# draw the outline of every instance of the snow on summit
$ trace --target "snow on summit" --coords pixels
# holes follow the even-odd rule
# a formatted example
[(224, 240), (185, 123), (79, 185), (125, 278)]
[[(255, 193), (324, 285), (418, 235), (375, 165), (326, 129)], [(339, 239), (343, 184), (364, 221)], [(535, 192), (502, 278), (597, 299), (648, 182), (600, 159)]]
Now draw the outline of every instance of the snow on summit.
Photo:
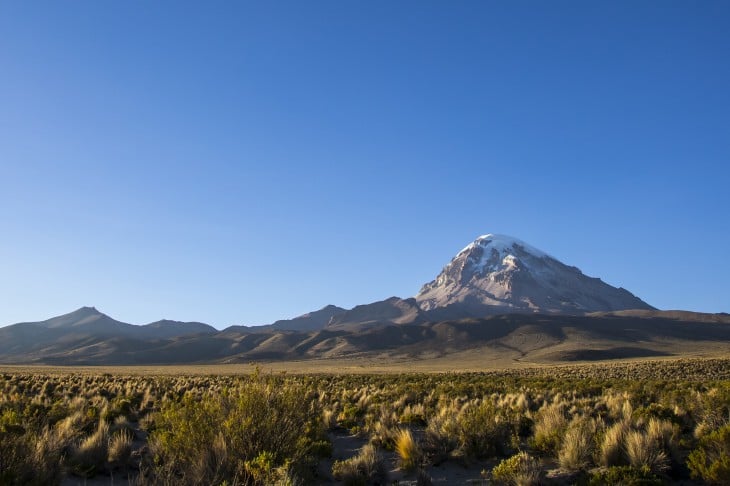
[(497, 234), (487, 234), (478, 237), (475, 241), (466, 246), (459, 254), (465, 251), (471, 250), (475, 245), (488, 246), (502, 252), (508, 252), (512, 250), (515, 245), (538, 257), (548, 256), (547, 254), (536, 248), (516, 238), (510, 236)]
[(475, 315), (500, 312), (539, 312), (580, 313), (629, 309), (653, 309), (625, 289), (612, 287), (599, 279), (586, 276), (578, 269), (564, 264), (548, 254), (514, 237), (495, 234), (486, 234), (479, 237), (459, 252), (434, 280), (424, 285), (415, 298), (425, 311), (457, 305), (461, 308), (472, 308)]

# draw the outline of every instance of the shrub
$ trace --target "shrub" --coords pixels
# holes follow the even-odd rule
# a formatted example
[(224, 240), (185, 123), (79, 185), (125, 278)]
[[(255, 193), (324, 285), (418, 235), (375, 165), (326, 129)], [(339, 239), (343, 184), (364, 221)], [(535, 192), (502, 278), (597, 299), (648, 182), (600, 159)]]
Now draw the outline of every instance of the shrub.
[(373, 445), (367, 444), (361, 450), (359, 454), (344, 461), (335, 461), (332, 468), (332, 472), (335, 479), (341, 481), (346, 485), (350, 486), (372, 484), (386, 484), (388, 477), (388, 473), (384, 461)]
[(405, 424), (422, 425), (426, 425), (425, 414), (425, 410), (423, 404), (415, 404), (413, 405), (407, 405), (402, 413), (400, 418), (400, 422)]
[(399, 431), (398, 424), (398, 416), (387, 407), (381, 406), (378, 413), (368, 415), (367, 428), (370, 433), (370, 442), (377, 446), (389, 450), (393, 450), (395, 446), (395, 442)]
[(454, 411), (448, 407), (444, 407), (439, 411), (438, 415), (431, 417), (425, 430), (425, 449), (430, 453), (436, 456), (438, 460), (443, 460), (453, 451), (459, 446), (459, 425)]
[(155, 457), (152, 474), (160, 482), (181, 478), (190, 483), (219, 483), (224, 480), (236, 482), (257, 482), (257, 476), (253, 471), (260, 471), (263, 460), (274, 469), (290, 464), (292, 468), (304, 467), (309, 459), (313, 442), (318, 436), (320, 411), (310, 409), (315, 402), (307, 402), (305, 388), (292, 384), (281, 386), (257, 377), (218, 397), (207, 395), (201, 399), (187, 393), (179, 403), (171, 402), (166, 404), (156, 418), (156, 430), (151, 434), (150, 445)]
[(600, 470), (594, 473), (589, 482), (589, 486), (604, 486), (608, 485), (625, 486), (660, 486), (664, 483), (658, 478), (646, 467), (638, 468), (631, 466), (613, 466), (606, 469)]
[(432, 486), (433, 480), (426, 470), (420, 467), (417, 474), (416, 482), (416, 486)]
[(659, 403), (651, 403), (646, 406), (641, 407), (633, 411), (633, 418), (638, 421), (648, 421), (652, 419), (658, 419), (664, 421), (678, 421), (679, 419), (672, 409)]
[(347, 404), (343, 409), (337, 416), (337, 422), (339, 426), (348, 429), (352, 431), (359, 425), (360, 421), (364, 414), (364, 410), (360, 408), (356, 405), (351, 405)]
[(541, 470), (539, 461), (525, 452), (521, 452), (513, 456), (500, 462), (492, 471), (492, 480), (497, 483), (515, 486), (529, 486), (539, 484), (540, 474)]
[(20, 414), (12, 410), (4, 410), (0, 417), (0, 485), (37, 485), (56, 484), (60, 483), (62, 476), (62, 452), (63, 444), (54, 430), (46, 426), (38, 428), (21, 425), (23, 419)]
[(510, 424), (504, 417), (500, 415), (492, 404), (488, 402), (482, 402), (479, 406), (468, 407), (457, 416), (460, 449), (468, 457), (478, 458), (491, 457), (498, 454), (503, 455), (508, 454), (511, 448), (512, 429)]
[(0, 428), (0, 484), (23, 484), (24, 478), (29, 477), (32, 472), (26, 463), (26, 459), (30, 451), (29, 443), (26, 437), (21, 434), (10, 433), (6, 430)]
[(290, 485), (294, 482), (290, 475), (289, 466), (288, 462), (282, 466), (276, 467), (274, 456), (272, 453), (266, 451), (261, 453), (255, 458), (244, 463), (244, 467), (250, 479), (253, 484), (272, 485)]
[[(699, 396), (699, 401), (696, 412), (698, 416), (698, 426), (700, 430), (703, 429), (708, 433), (719, 428), (728, 423), (730, 419), (730, 386), (726, 385), (724, 386), (713, 388), (704, 393)], [(696, 436), (700, 439), (700, 433)]]
[(727, 424), (717, 430), (702, 437), (696, 449), (692, 451), (688, 457), (687, 464), (693, 478), (700, 479), (713, 484), (730, 484), (730, 424)]

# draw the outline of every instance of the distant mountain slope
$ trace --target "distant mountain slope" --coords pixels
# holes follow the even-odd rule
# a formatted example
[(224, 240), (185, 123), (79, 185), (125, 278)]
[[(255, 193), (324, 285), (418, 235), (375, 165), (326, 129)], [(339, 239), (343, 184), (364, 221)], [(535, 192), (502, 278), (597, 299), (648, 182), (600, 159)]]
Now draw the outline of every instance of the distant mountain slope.
[(267, 327), (278, 330), (286, 330), (307, 331), (321, 329), (327, 325), (331, 319), (346, 312), (345, 309), (332, 305), (327, 305), (326, 307), (291, 319), (277, 321)]
[(68, 365), (118, 365), (143, 364), (220, 363), (298, 359), (356, 357), (384, 359), (416, 359), (477, 351), (487, 362), (498, 358), (520, 361), (551, 362), (712, 353), (728, 349), (730, 342), (730, 319), (720, 315), (683, 315), (682, 319), (657, 315), (645, 316), (609, 314), (586, 316), (523, 314), (513, 313), (482, 318), (439, 322), (342, 326), (310, 331), (237, 332), (229, 329), (221, 332), (192, 334), (165, 338), (141, 338), (122, 335), (96, 335), (69, 331), (68, 327), (45, 328), (35, 323), (0, 328), (0, 363)]
[(310, 312), (291, 319), (278, 320), (271, 324), (251, 326), (241, 325), (234, 325), (228, 327), (222, 331), (227, 334), (236, 333), (266, 333), (274, 331), (306, 331), (322, 329), (335, 317), (340, 315), (347, 310), (333, 305), (328, 305), (318, 310)]
[(393, 324), (415, 323), (422, 322), (426, 320), (425, 316), (415, 299), (401, 299), (397, 297), (392, 297), (385, 300), (368, 304), (356, 306), (352, 309), (332, 318), (327, 325), (327, 329), (347, 328), (351, 329), (370, 326)]
[(585, 276), (579, 269), (564, 264), (546, 253), (512, 237), (501, 235), (488, 234), (478, 238), (458, 253), (433, 281), (423, 286), (415, 299), (424, 311), (448, 308), (456, 315), (494, 314), (509, 312), (527, 312), (581, 314), (590, 312), (653, 308), (623, 288), (615, 288), (598, 279)]
[(705, 313), (677, 310), (645, 310), (636, 309), (632, 310), (626, 310), (607, 312), (600, 312), (587, 314), (591, 316), (602, 317), (608, 317), (612, 316), (619, 317), (660, 318), (691, 322), (709, 322), (726, 323), (730, 324), (730, 314), (726, 313)]
[(43, 321), (20, 323), (0, 328), (0, 360), (5, 356), (17, 356), (20, 362), (25, 362), (23, 355), (37, 359), (61, 354), (90, 355), (97, 353), (105, 354), (103, 350), (119, 346), (135, 346), (141, 349), (149, 347), (152, 342), (163, 339), (170, 339), (188, 335), (218, 333), (213, 327), (200, 323), (183, 323), (172, 321), (160, 321), (142, 326), (125, 323), (115, 320), (92, 307), (83, 307), (73, 312)]
[(167, 338), (195, 334), (214, 334), (218, 332), (215, 328), (207, 324), (199, 322), (184, 322), (165, 319), (141, 326), (143, 332), (150, 336), (158, 338)]
[(115, 320), (100, 312), (95, 307), (82, 307), (70, 313), (39, 322), (31, 323), (22, 323), (17, 325), (35, 324), (40, 327), (48, 329), (72, 329), (80, 332), (84, 330), (92, 330), (96, 333), (115, 332), (134, 332), (135, 326)]

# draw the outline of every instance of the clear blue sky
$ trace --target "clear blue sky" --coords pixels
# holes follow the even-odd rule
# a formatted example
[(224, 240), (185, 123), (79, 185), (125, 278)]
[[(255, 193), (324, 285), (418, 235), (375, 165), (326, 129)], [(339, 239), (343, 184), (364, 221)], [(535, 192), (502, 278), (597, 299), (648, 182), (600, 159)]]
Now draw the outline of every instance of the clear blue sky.
[(393, 296), (411, 297), (475, 236), (489, 232), (513, 235), (615, 286), (623, 286), (656, 307), (715, 312), (730, 310), (730, 1), (525, 2), (337, 1), (326, 2), (18, 1), (0, 3), (0, 324), (43, 319), (89, 304), (125, 322), (144, 323), (163, 318), (204, 321), (214, 325), (263, 324), (333, 304), (348, 307)]

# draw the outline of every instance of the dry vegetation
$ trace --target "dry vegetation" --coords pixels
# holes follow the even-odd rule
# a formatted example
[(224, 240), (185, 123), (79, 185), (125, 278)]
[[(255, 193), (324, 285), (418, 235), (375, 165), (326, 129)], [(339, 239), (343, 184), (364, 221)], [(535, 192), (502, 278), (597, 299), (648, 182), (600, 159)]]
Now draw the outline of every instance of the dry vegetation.
[[(0, 372), (0, 484), (53, 484), (93, 477), (131, 484), (391, 484), (394, 480), (423, 484), (442, 482), (439, 471), (452, 465), (481, 472), (481, 481), (502, 484), (661, 484), (691, 480), (698, 484), (730, 484), (730, 360), (716, 359), (622, 363), (468, 373), (330, 374), (247, 373), (223, 375), (129, 375), (58, 370), (6, 368)], [(332, 449), (337, 436), (358, 439), (360, 447), (350, 453)]]

